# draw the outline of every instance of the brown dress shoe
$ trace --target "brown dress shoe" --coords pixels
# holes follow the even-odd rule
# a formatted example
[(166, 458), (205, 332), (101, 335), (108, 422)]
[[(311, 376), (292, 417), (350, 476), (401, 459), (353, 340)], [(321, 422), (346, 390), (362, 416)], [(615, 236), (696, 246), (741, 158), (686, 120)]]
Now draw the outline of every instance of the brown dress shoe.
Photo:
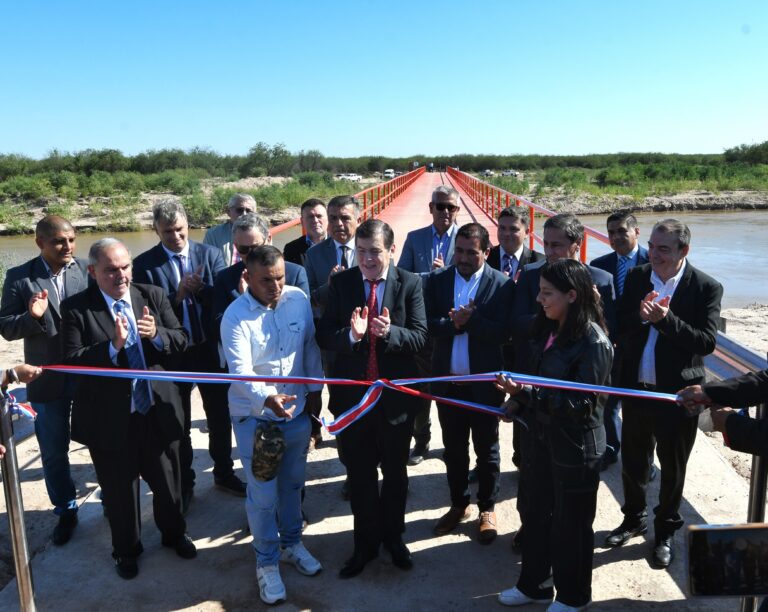
[(460, 507), (452, 506), (447, 513), (442, 516), (436, 524), (433, 530), (436, 535), (444, 535), (449, 533), (454, 530), (459, 523), (470, 518), (470, 513), (468, 507)]
[(479, 541), (483, 544), (489, 544), (497, 537), (497, 519), (494, 511), (485, 511), (480, 513), (479, 518)]

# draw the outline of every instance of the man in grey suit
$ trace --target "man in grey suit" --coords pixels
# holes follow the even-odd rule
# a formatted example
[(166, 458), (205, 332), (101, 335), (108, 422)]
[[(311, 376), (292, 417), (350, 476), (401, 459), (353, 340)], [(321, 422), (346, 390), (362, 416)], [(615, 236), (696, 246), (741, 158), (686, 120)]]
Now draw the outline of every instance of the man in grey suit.
[[(408, 233), (398, 265), (402, 269), (419, 274), (423, 282), (431, 272), (452, 264), (457, 227), (455, 223), (460, 208), (458, 202), (459, 194), (455, 189), (442, 184), (433, 191), (429, 207), (433, 220), (431, 225)], [(430, 400), (422, 400), (422, 405), (415, 417), (413, 432), (414, 446), (409, 459), (409, 465), (418, 465), (426, 458), (431, 440)], [(416, 356), (418, 371), (417, 376), (431, 376), (432, 339), (428, 337), (423, 349)]]
[(355, 266), (355, 232), (357, 228), (360, 212), (358, 199), (350, 195), (343, 195), (332, 198), (328, 204), (328, 238), (310, 248), (306, 253), (305, 268), (307, 273), (315, 319), (319, 319), (327, 303), (329, 287), (328, 282), (332, 274)]
[[(612, 252), (592, 260), (589, 265), (604, 270), (612, 275), (617, 300), (621, 297), (627, 273), (631, 268), (648, 263), (648, 251), (638, 243), (639, 230), (636, 218), (628, 211), (617, 211), (607, 217), (607, 231)], [(617, 462), (621, 444), (621, 420), (619, 416), (619, 396), (610, 395), (604, 407), (604, 418), (607, 448), (602, 461), (602, 470)], [(621, 355), (621, 345), (617, 344), (615, 348), (612, 375), (615, 383), (620, 371)]]
[[(74, 257), (76, 243), (75, 230), (67, 220), (58, 216), (46, 216), (37, 223), (35, 239), (41, 255), (7, 271), (0, 308), (0, 334), (8, 341), (24, 339), (24, 361), (37, 366), (61, 363), (61, 351), (59, 333), (61, 322), (61, 302), (66, 298), (86, 289), (88, 284), (87, 261)], [(61, 545), (69, 541), (77, 521), (77, 503), (75, 486), (71, 476), (68, 454), (70, 439), (70, 412), (75, 389), (75, 379), (59, 373), (47, 372), (27, 386), (28, 398), (37, 413), (35, 428), (42, 458), (44, 478), (49, 497), (59, 518), (53, 533), (53, 544)]]

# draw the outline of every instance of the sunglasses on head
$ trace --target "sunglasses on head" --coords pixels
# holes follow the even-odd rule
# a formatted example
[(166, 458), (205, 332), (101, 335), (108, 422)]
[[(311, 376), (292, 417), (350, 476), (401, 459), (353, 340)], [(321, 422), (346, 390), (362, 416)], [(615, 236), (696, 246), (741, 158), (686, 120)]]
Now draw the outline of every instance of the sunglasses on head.
[(459, 211), (459, 206), (454, 205), (446, 203), (436, 203), (434, 205), (435, 209), (442, 212), (447, 210), (451, 212)]

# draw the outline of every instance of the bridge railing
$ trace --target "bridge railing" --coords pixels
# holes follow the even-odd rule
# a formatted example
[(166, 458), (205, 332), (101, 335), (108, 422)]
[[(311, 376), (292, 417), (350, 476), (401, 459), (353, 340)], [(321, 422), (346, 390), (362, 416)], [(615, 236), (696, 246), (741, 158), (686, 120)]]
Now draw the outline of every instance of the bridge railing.
[[(354, 194), (361, 203), (361, 221), (374, 217), (379, 214), (410, 186), (425, 172), (425, 167), (421, 167), (383, 183), (378, 184)], [(270, 228), (270, 233), (273, 237), (279, 233), (301, 224), (301, 217)]]
[[(496, 223), (500, 210), (510, 206), (527, 207), (529, 219), (529, 248), (534, 249), (534, 240), (542, 244), (542, 238), (535, 230), (535, 214), (547, 216), (555, 216), (556, 212), (534, 203), (522, 197), (479, 179), (467, 173), (449, 167), (446, 174), (462, 188), (462, 190)], [(587, 260), (587, 243), (590, 236), (608, 245), (608, 236), (602, 232), (585, 226), (585, 235), (581, 245), (580, 258), (584, 264)]]

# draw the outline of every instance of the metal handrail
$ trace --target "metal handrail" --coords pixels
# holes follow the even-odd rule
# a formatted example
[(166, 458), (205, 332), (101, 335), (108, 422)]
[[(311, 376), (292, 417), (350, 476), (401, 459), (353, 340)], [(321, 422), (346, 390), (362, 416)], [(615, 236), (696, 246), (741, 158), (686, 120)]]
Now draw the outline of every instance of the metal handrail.
[[(388, 206), (411, 185), (420, 176), (425, 172), (425, 167), (421, 167), (382, 183), (377, 184), (353, 195), (362, 203), (361, 221), (367, 219), (369, 212), (371, 217), (377, 215)], [(301, 224), (301, 217), (289, 221), (270, 228), (270, 235), (274, 236), (279, 233)]]

